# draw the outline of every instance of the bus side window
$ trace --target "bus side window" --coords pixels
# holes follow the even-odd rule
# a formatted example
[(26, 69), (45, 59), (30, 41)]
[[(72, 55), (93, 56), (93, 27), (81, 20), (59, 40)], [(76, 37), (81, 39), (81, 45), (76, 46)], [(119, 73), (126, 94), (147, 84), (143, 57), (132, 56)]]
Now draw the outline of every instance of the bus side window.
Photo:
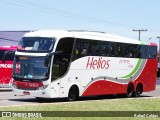
[(138, 57), (144, 59), (146, 59), (146, 54), (145, 47), (147, 47), (143, 45), (139, 45), (138, 53)]
[(122, 57), (123, 52), (122, 54), (123, 50), (122, 43), (116, 43), (115, 45), (115, 49), (114, 53), (116, 57)]
[(152, 58), (156, 58), (157, 56), (157, 46), (151, 46), (150, 53)]
[(109, 42), (100, 42), (100, 47), (99, 45), (100, 53), (99, 55), (102, 56), (108, 56), (108, 44), (107, 43)]
[[(10, 54), (6, 56), (6, 61), (13, 61), (14, 57), (14, 54)], [(8, 50), (0, 50), (0, 60), (2, 60), (2, 57), (4, 53), (5, 52)]]
[(89, 52), (88, 52), (90, 56), (97, 56), (97, 55), (99, 51), (97, 49), (98, 44), (97, 41), (92, 41), (91, 39), (89, 49)]
[(109, 48), (109, 54), (111, 57), (115, 55), (114, 52), (114, 48), (115, 48), (113, 43), (112, 43)]
[(74, 53), (73, 60), (76, 60), (77, 59), (85, 56), (88, 55), (89, 41), (87, 40), (80, 39), (76, 39), (75, 48), (74, 49)]
[(156, 58), (157, 52), (157, 47), (155, 46), (146, 46), (146, 57), (148, 58), (152, 58), (150, 59), (155, 58)]

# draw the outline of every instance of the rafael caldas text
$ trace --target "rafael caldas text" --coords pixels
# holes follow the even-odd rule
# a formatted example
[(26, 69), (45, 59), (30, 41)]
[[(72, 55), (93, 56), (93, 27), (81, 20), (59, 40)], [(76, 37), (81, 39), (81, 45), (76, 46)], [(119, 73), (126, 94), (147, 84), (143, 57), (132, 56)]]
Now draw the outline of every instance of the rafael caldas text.
[(110, 64), (110, 60), (106, 60), (101, 57), (88, 57), (88, 61), (86, 65), (86, 69), (108, 69), (110, 65), (109, 62)]

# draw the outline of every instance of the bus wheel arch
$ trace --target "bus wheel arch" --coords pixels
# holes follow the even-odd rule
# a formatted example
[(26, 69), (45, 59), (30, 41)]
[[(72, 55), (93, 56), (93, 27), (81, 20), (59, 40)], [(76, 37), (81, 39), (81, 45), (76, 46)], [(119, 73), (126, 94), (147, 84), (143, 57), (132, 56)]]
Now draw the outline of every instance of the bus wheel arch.
[(73, 101), (77, 99), (79, 96), (79, 87), (75, 84), (71, 86), (68, 93), (68, 99), (69, 101)]
[(134, 94), (134, 87), (133, 83), (129, 83), (126, 91), (126, 97), (128, 97), (128, 98), (133, 96)]
[(136, 86), (135, 96), (137, 97), (141, 96), (139, 95), (142, 94), (143, 90), (143, 86), (142, 83), (138, 83), (137, 88)]

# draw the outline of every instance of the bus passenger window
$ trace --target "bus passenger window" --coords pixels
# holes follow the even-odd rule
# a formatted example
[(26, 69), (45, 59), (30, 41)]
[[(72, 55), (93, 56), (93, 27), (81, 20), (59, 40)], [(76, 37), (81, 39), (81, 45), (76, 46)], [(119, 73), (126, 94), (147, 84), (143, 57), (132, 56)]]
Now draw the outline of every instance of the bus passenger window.
[(146, 57), (145, 45), (140, 45), (139, 48), (139, 53), (138, 57), (143, 59), (147, 58)]
[(114, 56), (114, 45), (110, 45), (109, 50), (109, 56)]
[(74, 50), (74, 53), (73, 60), (75, 60), (82, 57), (86, 56), (88, 53), (89, 44), (88, 40), (78, 39), (77, 38)]
[(151, 46), (150, 53), (152, 58), (156, 58), (157, 54), (157, 46)]
[(157, 47), (155, 46), (146, 46), (146, 57), (149, 58), (156, 58), (157, 52)]
[(105, 45), (102, 45), (101, 43), (100, 50), (100, 56), (106, 56), (106, 49)]

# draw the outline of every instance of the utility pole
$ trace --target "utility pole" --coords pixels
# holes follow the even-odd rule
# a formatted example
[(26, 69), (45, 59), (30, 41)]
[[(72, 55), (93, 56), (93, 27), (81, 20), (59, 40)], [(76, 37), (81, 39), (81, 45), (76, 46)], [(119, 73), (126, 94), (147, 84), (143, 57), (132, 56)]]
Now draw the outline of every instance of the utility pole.
[(133, 30), (135, 29), (132, 30), (137, 32), (138, 30), (139, 34), (139, 42), (140, 40), (140, 35), (142, 31), (147, 31), (147, 29), (145, 30), (141, 29), (137, 30)]

